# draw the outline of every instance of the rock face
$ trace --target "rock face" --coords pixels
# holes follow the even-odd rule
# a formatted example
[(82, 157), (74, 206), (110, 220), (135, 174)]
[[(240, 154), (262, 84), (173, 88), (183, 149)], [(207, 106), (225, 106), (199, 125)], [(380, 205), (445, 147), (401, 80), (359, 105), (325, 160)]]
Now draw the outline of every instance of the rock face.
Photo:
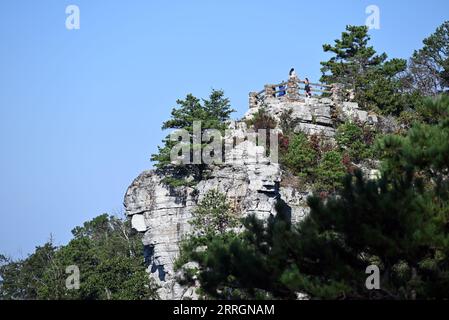
[[(160, 286), (159, 295), (162, 299), (197, 299), (194, 289), (181, 287), (176, 281), (173, 265), (178, 253), (178, 245), (182, 238), (191, 231), (189, 220), (194, 209), (209, 190), (216, 189), (225, 194), (232, 207), (243, 216), (254, 214), (261, 219), (265, 219), (274, 214), (276, 201), (281, 198), (291, 209), (292, 221), (300, 221), (308, 212), (306, 198), (311, 193), (307, 190), (300, 191), (282, 183), (283, 175), (279, 165), (263, 155), (264, 150), (247, 140), (238, 144), (232, 152), (237, 152), (241, 155), (236, 161), (218, 166), (212, 166), (205, 180), (199, 182), (194, 188), (184, 187), (173, 189), (161, 183), (162, 177), (155, 171), (145, 171), (136, 178), (129, 187), (125, 195), (124, 203), (127, 215), (131, 216), (133, 228), (144, 233), (143, 243), (146, 249), (146, 256), (150, 274)], [(335, 135), (335, 119), (357, 119), (364, 122), (377, 121), (377, 118), (370, 117), (366, 112), (359, 110), (356, 104), (336, 101), (328, 98), (311, 98), (300, 101), (292, 101), (282, 98), (269, 98), (264, 102), (267, 112), (278, 120), (284, 110), (292, 109), (291, 117), (296, 124), (295, 131), (302, 131), (308, 134), (319, 134), (330, 139)], [(230, 124), (234, 134), (245, 134), (246, 126), (243, 121)], [(249, 119), (259, 108), (251, 108), (243, 119)]]
[(243, 216), (254, 214), (261, 219), (267, 219), (271, 214), (275, 214), (275, 202), (281, 196), (292, 209), (292, 220), (297, 221), (306, 214), (307, 210), (303, 203), (308, 194), (299, 192), (291, 188), (280, 188), (281, 174), (279, 164), (270, 162), (268, 158), (255, 161), (245, 153), (250, 147), (248, 142), (243, 142), (238, 146), (244, 154), (241, 163), (226, 164), (212, 168), (207, 179), (200, 182), (193, 188), (182, 187), (175, 190), (166, 186), (160, 182), (163, 177), (159, 176), (155, 171), (145, 171), (134, 180), (125, 195), (125, 206), (127, 214), (132, 217), (132, 224), (135, 229), (145, 233), (143, 242), (150, 253), (149, 261), (151, 274), (161, 288), (158, 293), (162, 299), (175, 299), (196, 298), (194, 291), (189, 288), (183, 288), (177, 284), (174, 278), (173, 264), (178, 254), (178, 242), (191, 230), (188, 222), (191, 217), (191, 212), (209, 190), (215, 189), (225, 194), (232, 207)]

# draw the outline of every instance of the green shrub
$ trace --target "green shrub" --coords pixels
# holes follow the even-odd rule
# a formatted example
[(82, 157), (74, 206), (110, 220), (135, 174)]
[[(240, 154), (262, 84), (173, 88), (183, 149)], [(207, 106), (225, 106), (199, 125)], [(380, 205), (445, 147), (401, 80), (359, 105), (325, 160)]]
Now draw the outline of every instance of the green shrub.
[(239, 221), (235, 214), (231, 209), (230, 205), (226, 198), (226, 195), (216, 190), (209, 190), (192, 214), (192, 219), (189, 223), (193, 226), (193, 230), (197, 233), (198, 236), (211, 237), (217, 234), (225, 234), (229, 229), (237, 226)]
[(315, 165), (317, 161), (317, 152), (313, 149), (311, 144), (307, 137), (304, 133), (298, 133), (293, 136), (289, 142), (288, 149), (285, 154), (281, 155), (281, 160), (283, 164), (295, 174), (304, 177), (308, 176), (312, 172)]
[(352, 161), (358, 162), (364, 159), (372, 157), (372, 146), (375, 139), (375, 134), (367, 127), (363, 128), (352, 122), (346, 122), (338, 127), (336, 135), (336, 139), (337, 143), (341, 150), (346, 152), (350, 157)]
[(325, 153), (322, 158), (318, 165), (314, 171), (314, 175), (316, 179), (314, 186), (315, 191), (323, 191), (332, 192), (337, 190), (342, 184), (342, 179), (346, 174), (347, 170), (343, 162), (343, 154), (337, 150), (333, 150)]
[(174, 263), (174, 267), (176, 271), (182, 271), (177, 280), (184, 285), (193, 285), (195, 276), (199, 270), (195, 268), (191, 269), (184, 267), (186, 263), (193, 261), (199, 261), (207, 260), (208, 254), (208, 248), (210, 244), (218, 239), (229, 241), (238, 237), (233, 229), (239, 226), (240, 220), (235, 211), (227, 200), (226, 195), (216, 190), (209, 190), (192, 213), (192, 218), (189, 222), (192, 227), (192, 232), (183, 239), (180, 244), (180, 251), (178, 256)]
[(279, 123), (279, 127), (280, 127), (283, 133), (283, 135), (289, 135), (293, 134), (293, 132), (294, 128), (298, 125), (299, 121), (297, 118), (292, 118), (293, 109), (285, 109), (281, 114), (279, 118), (280, 119)]
[(276, 120), (271, 116), (269, 115), (264, 107), (261, 107), (253, 116), (252, 118), (246, 121), (247, 126), (252, 128), (257, 131), (257, 130), (262, 129), (268, 130), (276, 128), (277, 124)]

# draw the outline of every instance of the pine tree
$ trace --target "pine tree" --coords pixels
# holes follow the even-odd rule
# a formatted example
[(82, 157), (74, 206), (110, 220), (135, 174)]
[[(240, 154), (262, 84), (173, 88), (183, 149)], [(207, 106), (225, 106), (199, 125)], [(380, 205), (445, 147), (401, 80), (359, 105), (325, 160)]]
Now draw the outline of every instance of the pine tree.
[(346, 26), (346, 32), (342, 33), (341, 39), (337, 39), (334, 46), (327, 44), (323, 45), (324, 52), (330, 52), (335, 55), (328, 61), (321, 63), (323, 67), (321, 70), (323, 74), (320, 80), (326, 83), (340, 83), (354, 88), (357, 84), (356, 80), (359, 75), (366, 75), (370, 67), (379, 66), (386, 61), (387, 57), (385, 53), (378, 55), (373, 47), (368, 45), (370, 38), (368, 34), (368, 28), (365, 26)]
[[(189, 135), (191, 144), (190, 151), (190, 157), (192, 160), (193, 148), (203, 149), (206, 144), (197, 145), (193, 145), (193, 121), (201, 121), (201, 134), (207, 129), (216, 129), (224, 132), (231, 113), (235, 111), (230, 107), (230, 100), (224, 96), (224, 92), (220, 90), (213, 90), (207, 99), (201, 100), (190, 94), (183, 100), (177, 100), (178, 107), (173, 109), (171, 113), (171, 118), (163, 123), (162, 129), (168, 129), (177, 130), (182, 129), (187, 131)], [(165, 177), (164, 182), (173, 187), (191, 184), (202, 179), (203, 172), (206, 168), (206, 164), (172, 164), (170, 156), (171, 149), (179, 142), (170, 140), (170, 137), (166, 137), (163, 141), (163, 146), (158, 148), (158, 153), (152, 155), (151, 160), (156, 162), (155, 167), (164, 172)], [(187, 181), (188, 177), (193, 177), (194, 181)]]
[(437, 28), (435, 32), (423, 41), (424, 46), (419, 50), (415, 51), (410, 61), (408, 70), (409, 80), (408, 84), (412, 89), (416, 90), (425, 96), (434, 96), (445, 91), (449, 90), (449, 21), (447, 21)]
[(196, 208), (192, 214), (192, 219), (190, 222), (196, 235), (208, 239), (218, 234), (223, 234), (232, 228), (236, 227), (238, 223), (238, 219), (232, 211), (230, 205), (226, 199), (226, 195), (216, 190), (208, 191), (197, 208)]
[(336, 39), (334, 45), (327, 44), (323, 45), (324, 52), (329, 52), (334, 55), (327, 61), (321, 63), (322, 67), (321, 69), (322, 73), (321, 82), (329, 84), (338, 83), (342, 84), (348, 89), (354, 89), (356, 96), (356, 100), (364, 109), (376, 109), (388, 114), (390, 113), (399, 114), (403, 107), (403, 102), (400, 93), (401, 83), (398, 76), (406, 69), (406, 60), (398, 59), (387, 60), (388, 56), (384, 53), (378, 54), (373, 47), (368, 45), (370, 39), (367, 26), (346, 26), (346, 32), (342, 33), (341, 39)]

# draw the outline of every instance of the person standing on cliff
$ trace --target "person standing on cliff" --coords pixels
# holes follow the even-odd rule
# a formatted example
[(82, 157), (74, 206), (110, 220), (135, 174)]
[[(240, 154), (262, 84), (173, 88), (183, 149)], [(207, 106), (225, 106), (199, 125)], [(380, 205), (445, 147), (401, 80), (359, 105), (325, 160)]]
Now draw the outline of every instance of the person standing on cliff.
[(311, 98), (312, 96), (310, 83), (308, 78), (306, 77), (304, 81), (305, 85), (305, 89), (306, 97)]
[(290, 72), (289, 73), (289, 78), (292, 79), (298, 79), (296, 72), (294, 68), (291, 68)]
[(279, 87), (279, 92), (278, 97), (282, 97), (286, 95), (286, 87), (284, 82), (282, 82)]

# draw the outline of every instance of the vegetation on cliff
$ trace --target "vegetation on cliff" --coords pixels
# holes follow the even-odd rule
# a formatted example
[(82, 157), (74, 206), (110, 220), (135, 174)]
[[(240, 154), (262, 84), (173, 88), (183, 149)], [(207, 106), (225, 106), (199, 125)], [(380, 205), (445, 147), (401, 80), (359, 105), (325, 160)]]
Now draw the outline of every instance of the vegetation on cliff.
[[(335, 53), (335, 57), (323, 64), (323, 82), (340, 82), (356, 91), (356, 100), (366, 109), (379, 110), (384, 114), (399, 116), (404, 129), (395, 134), (380, 136), (364, 127), (350, 122), (341, 124), (337, 130), (337, 148), (327, 149), (313, 138), (288, 132), (281, 139), (282, 163), (291, 172), (314, 183), (316, 192), (327, 188), (331, 193), (325, 196), (321, 193), (308, 198), (311, 213), (301, 222), (292, 224), (287, 206), (279, 199), (277, 214), (266, 221), (259, 221), (253, 215), (244, 219), (244, 231), (237, 234), (233, 232), (216, 234), (201, 251), (189, 250), (188, 258), (198, 264), (192, 279), (198, 279), (203, 297), (226, 299), (254, 299), (269, 298), (296, 299), (301, 293), (312, 299), (448, 299), (449, 282), (449, 99), (444, 91), (448, 57), (443, 54), (448, 42), (447, 22), (432, 36), (425, 40), (425, 47), (414, 55), (409, 66), (402, 60), (386, 61), (386, 54), (378, 55), (373, 48), (367, 46), (369, 38), (365, 27), (349, 27), (334, 47), (326, 45), (324, 50)], [(381, 160), (381, 173), (378, 179), (371, 180), (351, 165), (373, 157)], [(380, 288), (376, 290), (366, 288), (367, 268), (373, 264), (381, 270)], [(439, 77), (429, 78), (413, 65), (422, 54)], [(421, 86), (417, 80), (439, 82), (430, 93), (420, 90)], [(405, 81), (414, 78), (414, 87)], [(323, 178), (324, 186), (320, 187), (320, 174)], [(281, 123), (287, 121), (289, 117), (281, 117)], [(408, 72), (407, 78), (399, 77)]]
[[(199, 264), (197, 277), (206, 296), (217, 298), (274, 298), (295, 299), (298, 293), (304, 293), (311, 298), (334, 299), (423, 299), (448, 298), (449, 274), (449, 233), (447, 228), (449, 221), (449, 97), (442, 97), (426, 103), (427, 114), (433, 114), (433, 120), (428, 123), (416, 124), (404, 137), (393, 135), (383, 138), (379, 143), (383, 158), (382, 175), (379, 180), (367, 180), (359, 171), (345, 177), (342, 190), (338, 194), (324, 199), (318, 196), (309, 198), (310, 214), (301, 222), (296, 225), (291, 224), (286, 206), (279, 202), (277, 215), (265, 222), (249, 217), (244, 222), (246, 229), (242, 234), (218, 235), (207, 244), (207, 250), (190, 257)], [(377, 264), (381, 271), (380, 289), (371, 291), (365, 287), (366, 267)]]

